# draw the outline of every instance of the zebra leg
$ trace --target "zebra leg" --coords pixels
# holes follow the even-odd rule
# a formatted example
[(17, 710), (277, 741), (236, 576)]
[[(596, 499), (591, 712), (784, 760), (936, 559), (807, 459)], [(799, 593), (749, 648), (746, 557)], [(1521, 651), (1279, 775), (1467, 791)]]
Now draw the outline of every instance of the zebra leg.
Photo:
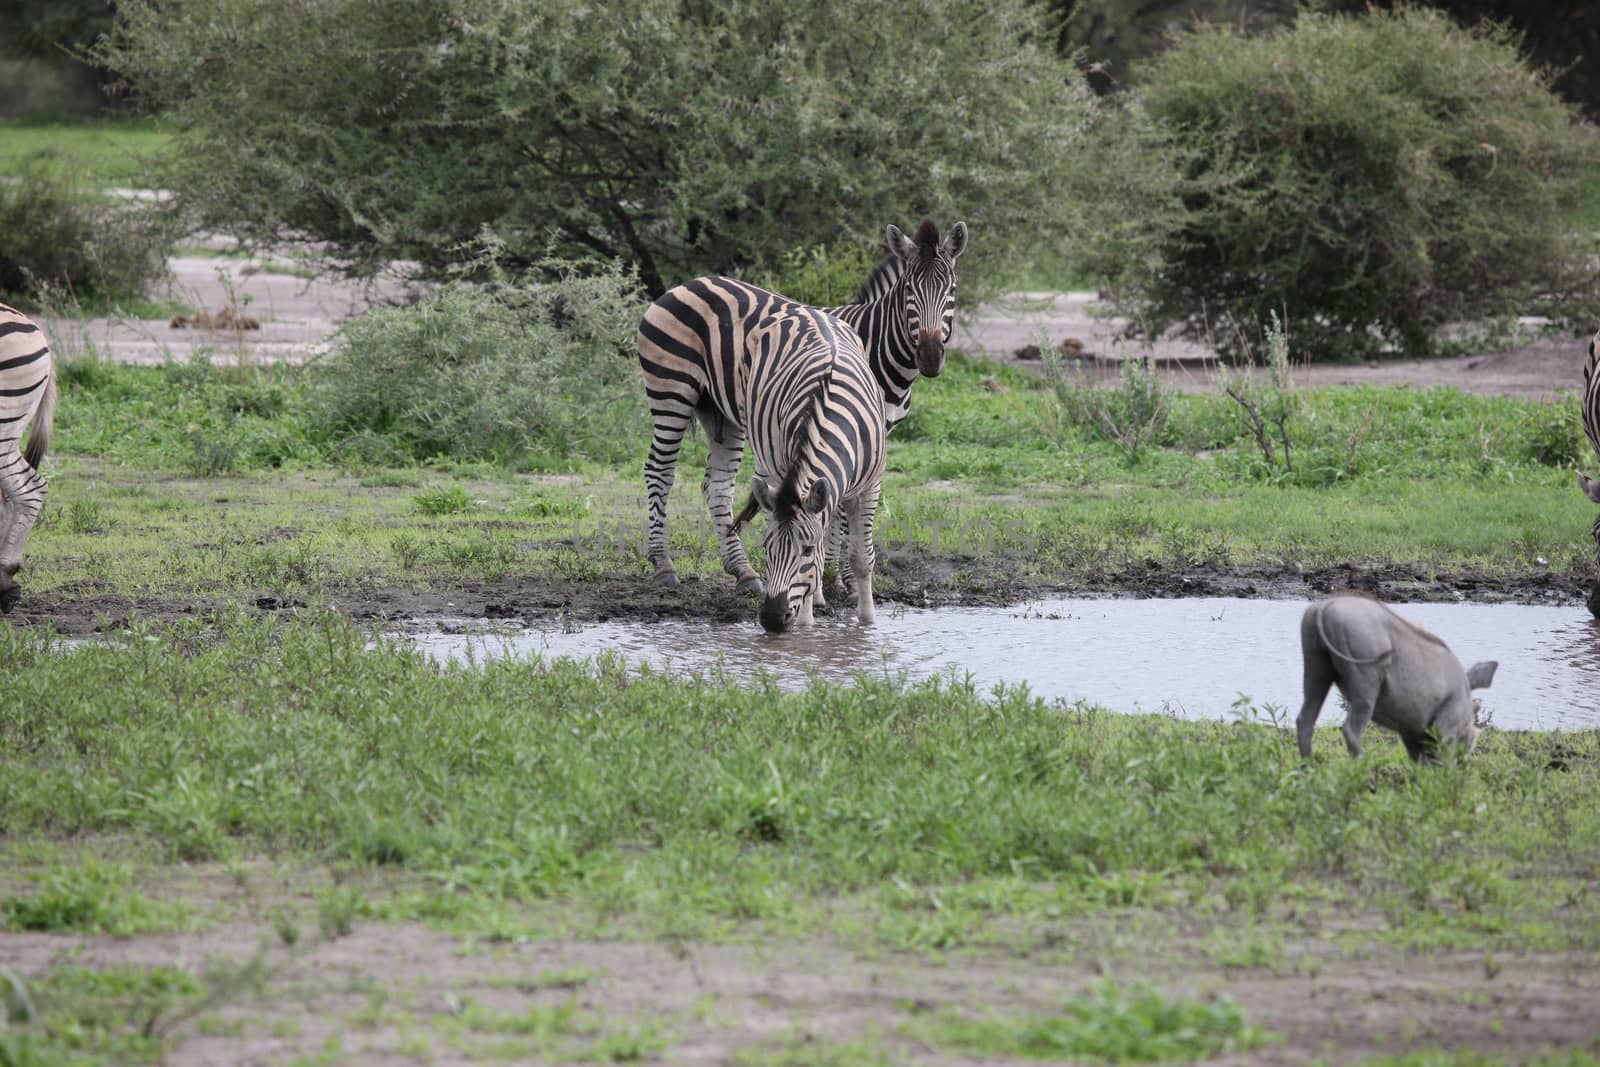
[(733, 502), (734, 488), (743, 455), (744, 431), (715, 412), (702, 411), (701, 420), (708, 437), (708, 462), (702, 488), (718, 539), (722, 566), (727, 573), (735, 577), (738, 591), (764, 595), (764, 584), (750, 564), (741, 539), (733, 529)]
[(671, 587), (679, 583), (668, 547), (667, 506), (681, 444), (692, 415), (669, 410), (655, 410), (653, 414), (652, 441), (644, 469), (647, 498), (648, 531), (647, 538), (647, 557), (655, 569), (655, 580), (661, 585)]
[(827, 538), (827, 560), (835, 563), (839, 583), (845, 598), (849, 599), (853, 597), (852, 571), (846, 549), (848, 538), (848, 518), (842, 508), (834, 522), (830, 523)]
[(881, 487), (875, 485), (863, 492), (861, 497), (845, 506), (849, 524), (851, 572), (854, 577), (858, 619), (863, 625), (875, 622), (872, 580), (875, 563), (875, 553), (872, 528)]
[(0, 543), (0, 613), (8, 613), (20, 597), (20, 587), (14, 577), (20, 567), (29, 533), (41, 509), (46, 490), (45, 482), (36, 469), (31, 466), (13, 443), (9, 454), (0, 466), (0, 491), (4, 496), (6, 525)]

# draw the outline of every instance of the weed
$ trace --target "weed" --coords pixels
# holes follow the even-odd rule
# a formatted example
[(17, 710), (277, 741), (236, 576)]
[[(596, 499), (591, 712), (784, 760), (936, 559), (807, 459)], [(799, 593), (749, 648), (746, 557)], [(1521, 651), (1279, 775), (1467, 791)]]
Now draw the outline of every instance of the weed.
[(465, 513), (478, 506), (459, 483), (414, 495), (413, 500), (415, 509), (421, 514), (431, 516), (440, 516)]
[(1267, 1034), (1247, 1024), (1237, 1006), (1227, 999), (1208, 1004), (1185, 999), (1170, 999), (1147, 987), (1129, 994), (1108, 983), (1094, 996), (1069, 1000), (1058, 1014), (1023, 1019), (985, 1018), (976, 1020), (949, 1014), (922, 1028), (933, 1042), (980, 1055), (1004, 1055), (1054, 1059), (1085, 1059), (1110, 1063), (1192, 1062), (1230, 1051), (1247, 1051), (1266, 1042)]

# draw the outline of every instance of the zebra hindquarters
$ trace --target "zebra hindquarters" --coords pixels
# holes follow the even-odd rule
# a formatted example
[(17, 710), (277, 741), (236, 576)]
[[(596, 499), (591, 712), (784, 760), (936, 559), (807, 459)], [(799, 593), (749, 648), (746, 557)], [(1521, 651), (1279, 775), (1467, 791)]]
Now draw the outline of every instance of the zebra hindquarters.
[[(0, 416), (0, 427), (11, 427), (14, 435), (0, 440), (0, 492), (4, 505), (0, 535), (0, 613), (9, 613), (20, 598), (21, 588), (14, 578), (21, 565), (29, 535), (40, 513), (46, 492), (46, 484), (39, 470), (52, 434), (57, 387), (49, 351), (40, 335), (36, 338), (40, 346), (24, 363), (8, 360), (8, 372), (24, 371), (34, 379), (30, 387), (21, 387), (22, 407), (14, 415)], [(25, 423), (30, 424), (26, 451), (20, 445), (20, 430)]]
[(881, 481), (873, 480), (852, 500), (846, 502), (844, 510), (849, 529), (849, 563), (856, 596), (857, 616), (860, 623), (869, 625), (875, 621), (872, 580), (875, 564), (875, 551), (873, 541), (873, 524), (881, 490)]

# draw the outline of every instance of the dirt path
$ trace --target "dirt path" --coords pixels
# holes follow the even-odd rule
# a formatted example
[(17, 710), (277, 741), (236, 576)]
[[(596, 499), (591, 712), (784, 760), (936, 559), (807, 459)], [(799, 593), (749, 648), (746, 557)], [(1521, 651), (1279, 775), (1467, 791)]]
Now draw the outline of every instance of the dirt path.
[[(172, 259), (172, 279), (154, 295), (215, 316), (226, 308), (259, 321), (259, 330), (175, 328), (167, 320), (89, 319), (46, 322), (58, 350), (69, 355), (89, 346), (116, 362), (149, 363), (185, 359), (205, 348), (217, 362), (300, 362), (324, 354), (336, 325), (375, 304), (403, 303), (416, 297), (418, 289), (394, 278), (367, 284), (306, 277), (287, 261), (193, 254)], [(1122, 321), (1104, 317), (1092, 292), (1020, 294), (958, 314), (953, 344), (964, 351), (1016, 365), (1038, 367), (1037, 360), (1016, 359), (1016, 352), (1043, 339), (1054, 346), (1070, 338), (1080, 343), (1084, 357), (1105, 376), (1115, 375), (1115, 361), (1123, 355), (1153, 355), (1178, 389), (1208, 389), (1213, 352), (1193, 343), (1169, 340), (1146, 347), (1119, 342), (1115, 335)], [(1560, 389), (1578, 389), (1588, 337), (1551, 337), (1508, 350), (1426, 361), (1405, 360), (1303, 367), (1296, 375), (1306, 385), (1363, 384), (1421, 387), (1449, 385), (1467, 392), (1535, 398), (1551, 398)]]

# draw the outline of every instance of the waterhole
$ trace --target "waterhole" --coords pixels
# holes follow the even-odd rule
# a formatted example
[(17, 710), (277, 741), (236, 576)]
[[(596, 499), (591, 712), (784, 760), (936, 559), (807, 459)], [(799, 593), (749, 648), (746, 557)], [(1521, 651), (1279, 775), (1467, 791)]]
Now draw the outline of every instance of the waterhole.
[[(1307, 601), (1198, 598), (1190, 599), (1059, 599), (1005, 608), (902, 609), (884, 604), (874, 625), (861, 627), (851, 618), (820, 618), (811, 629), (768, 637), (755, 622), (716, 624), (677, 619), (557, 625), (494, 633), (438, 632), (413, 637), (428, 654), (447, 660), (509, 656), (589, 658), (611, 652), (632, 665), (685, 674), (723, 673), (745, 681), (766, 670), (782, 687), (801, 688), (813, 676), (848, 684), (860, 673), (918, 679), (934, 675), (969, 677), (979, 688), (1025, 685), (1037, 696), (1070, 704), (1081, 701), (1118, 711), (1166, 713), (1186, 718), (1230, 718), (1242, 701), (1296, 715), (1302, 698), (1298, 623)], [(1500, 663), (1492, 688), (1476, 692), (1491, 723), (1500, 728), (1550, 730), (1600, 727), (1600, 627), (1582, 607), (1455, 603), (1396, 605), (1395, 611), (1443, 638), (1465, 665), (1490, 658)], [(1338, 724), (1343, 715), (1335, 692), (1324, 707), (1324, 724)]]

